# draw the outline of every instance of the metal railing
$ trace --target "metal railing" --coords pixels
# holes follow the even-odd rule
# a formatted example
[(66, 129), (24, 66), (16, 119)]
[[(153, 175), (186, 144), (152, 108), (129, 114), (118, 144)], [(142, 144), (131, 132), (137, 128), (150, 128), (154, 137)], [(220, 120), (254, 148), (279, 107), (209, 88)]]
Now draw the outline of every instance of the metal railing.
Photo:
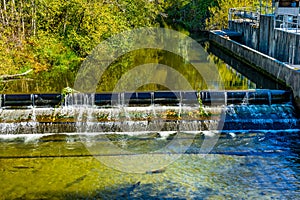
[(274, 28), (280, 29), (294, 33), (300, 33), (300, 17), (299, 8), (285, 8), (281, 10), (280, 11), (280, 7), (275, 13), (274, 22)]
[(228, 17), (229, 21), (241, 21), (241, 22), (245, 21), (249, 21), (255, 23), (259, 23), (260, 17), (260, 15), (265, 14), (273, 14), (273, 7), (265, 6), (261, 6), (263, 7), (244, 7), (230, 8), (229, 11), (229, 15)]
[(274, 17), (274, 28), (277, 29), (281, 29), (285, 31), (288, 31), (293, 33), (300, 34), (300, 19), (299, 8), (281, 8), (274, 10), (274, 7), (265, 6), (263, 7), (243, 7), (231, 8), (229, 9), (228, 20), (231, 21), (246, 22), (250, 22), (254, 24), (259, 25), (260, 19), (260, 15), (267, 15), (272, 14)]

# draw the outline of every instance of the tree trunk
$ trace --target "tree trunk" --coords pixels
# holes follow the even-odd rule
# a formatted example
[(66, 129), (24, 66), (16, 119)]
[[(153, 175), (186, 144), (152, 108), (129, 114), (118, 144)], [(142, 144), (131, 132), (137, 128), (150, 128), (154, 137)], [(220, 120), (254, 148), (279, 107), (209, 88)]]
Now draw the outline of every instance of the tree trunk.
[(33, 0), (31, 1), (32, 7), (32, 16), (31, 16), (32, 18), (31, 23), (33, 24), (31, 24), (34, 37), (36, 34), (36, 7), (35, 0)]
[(4, 17), (5, 25), (8, 25), (9, 24), (7, 14), (7, 9), (6, 0), (3, 0), (3, 7)]
[(5, 20), (4, 13), (1, 5), (0, 11), (1, 17), (2, 25), (5, 26)]
[(20, 21), (22, 29), (22, 34), (20, 38), (21, 39), (23, 40), (25, 36), (25, 25), (24, 20), (23, 9), (24, 9), (23, 5), (23, 1), (21, 0), (20, 3)]

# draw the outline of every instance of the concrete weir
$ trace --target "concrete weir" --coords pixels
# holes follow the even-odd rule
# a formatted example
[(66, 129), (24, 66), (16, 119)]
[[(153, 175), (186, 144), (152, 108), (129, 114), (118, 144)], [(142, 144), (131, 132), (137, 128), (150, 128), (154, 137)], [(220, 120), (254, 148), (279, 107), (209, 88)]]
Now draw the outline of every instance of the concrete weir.
[(217, 32), (211, 31), (209, 34), (209, 41), (218, 46), (225, 51), (233, 55), (238, 58), (242, 61), (252, 66), (257, 70), (266, 75), (272, 78), (276, 81), (280, 82), (286, 85), (292, 89), (295, 102), (297, 107), (300, 108), (300, 72), (295, 69), (289, 65), (274, 58), (260, 52), (247, 46), (230, 39), (229, 37), (225, 37), (221, 35)]
[(34, 94), (2, 95), (2, 100), (0, 112), (0, 134), (7, 134), (58, 133), (73, 132), (102, 132), (106, 133), (113, 132), (142, 132), (165, 131), (196, 131), (219, 130), (237, 131), (244, 130), (259, 130), (300, 129), (300, 125), (292, 104), (290, 91), (280, 90), (243, 90), (241, 91), (163, 91), (151, 92), (83, 94), (79, 93), (70, 94), (64, 98), (59, 94)]
[(269, 105), (274, 104), (282, 104), (291, 102), (292, 95), (290, 91), (282, 90), (254, 89), (242, 90), (220, 91), (216, 90), (204, 91), (166, 91), (144, 92), (132, 92), (110, 93), (83, 94), (79, 93), (70, 94), (64, 97), (63, 95), (57, 93), (51, 94), (3, 94), (0, 96), (1, 104), (0, 108), (4, 109), (37, 108), (47, 108), (63, 106), (69, 106), (89, 104), (99, 107), (126, 107), (159, 105), (162, 106), (199, 106), (200, 98), (202, 104), (206, 106), (212, 106), (236, 104), (265, 104)]

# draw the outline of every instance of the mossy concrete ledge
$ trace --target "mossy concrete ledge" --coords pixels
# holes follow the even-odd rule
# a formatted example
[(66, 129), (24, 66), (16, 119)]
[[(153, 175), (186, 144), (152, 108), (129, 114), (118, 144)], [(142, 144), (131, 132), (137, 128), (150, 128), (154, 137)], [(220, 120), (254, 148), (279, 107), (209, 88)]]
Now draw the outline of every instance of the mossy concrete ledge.
[(300, 72), (296, 70), (291, 66), (280, 61), (276, 59), (235, 41), (225, 36), (223, 36), (213, 31), (209, 31), (209, 41), (217, 45), (222, 49), (233, 55), (241, 60), (246, 63), (249, 64), (262, 73), (272, 78), (278, 82), (283, 83), (292, 89), (295, 102), (299, 110), (300, 106)]
[(260, 105), (252, 105), (246, 104), (210, 107), (204, 107), (200, 110), (199, 107), (183, 107), (181, 108), (177, 106), (171, 107), (162, 106), (155, 109), (151, 107), (123, 107), (122, 109), (116, 108), (102, 108), (88, 107), (83, 109), (79, 107), (43, 108), (21, 109), (4, 109), (0, 110), (0, 134), (12, 134), (63, 133), (86, 132), (90, 133), (99, 132), (138, 132), (169, 131), (222, 131), (226, 130), (230, 131), (237, 130), (243, 131), (248, 130), (276, 130), (295, 129), (300, 130), (300, 120), (297, 118), (294, 107), (289, 103), (284, 104)]

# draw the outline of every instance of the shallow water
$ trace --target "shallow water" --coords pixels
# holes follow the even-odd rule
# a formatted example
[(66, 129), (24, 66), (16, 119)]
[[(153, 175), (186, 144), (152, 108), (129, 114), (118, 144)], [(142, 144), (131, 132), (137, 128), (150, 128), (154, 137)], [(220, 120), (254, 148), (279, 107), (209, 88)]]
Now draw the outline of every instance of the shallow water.
[[(3, 199), (118, 199), (122, 198), (133, 199), (238, 199), (300, 199), (300, 191), (299, 172), (300, 168), (299, 155), (299, 130), (287, 130), (289, 131), (239, 132), (216, 133), (208, 132), (179, 133), (171, 132), (132, 134), (126, 135), (122, 134), (106, 135), (102, 133), (81, 135), (75, 133), (43, 136), (39, 135), (1, 135), (0, 146), (0, 186)], [(217, 143), (207, 155), (203, 145), (204, 139), (209, 140), (218, 135)], [(185, 152), (173, 153), (162, 150), (168, 144), (174, 148), (180, 148), (179, 144), (188, 146)], [(122, 171), (117, 170), (119, 165), (130, 165)], [(158, 161), (156, 166), (151, 166), (151, 159)], [(124, 150), (123, 152), (115, 152), (112, 148)], [(128, 173), (128, 169), (132, 170), (136, 169), (136, 173)], [(133, 165), (134, 159), (142, 166)]]

